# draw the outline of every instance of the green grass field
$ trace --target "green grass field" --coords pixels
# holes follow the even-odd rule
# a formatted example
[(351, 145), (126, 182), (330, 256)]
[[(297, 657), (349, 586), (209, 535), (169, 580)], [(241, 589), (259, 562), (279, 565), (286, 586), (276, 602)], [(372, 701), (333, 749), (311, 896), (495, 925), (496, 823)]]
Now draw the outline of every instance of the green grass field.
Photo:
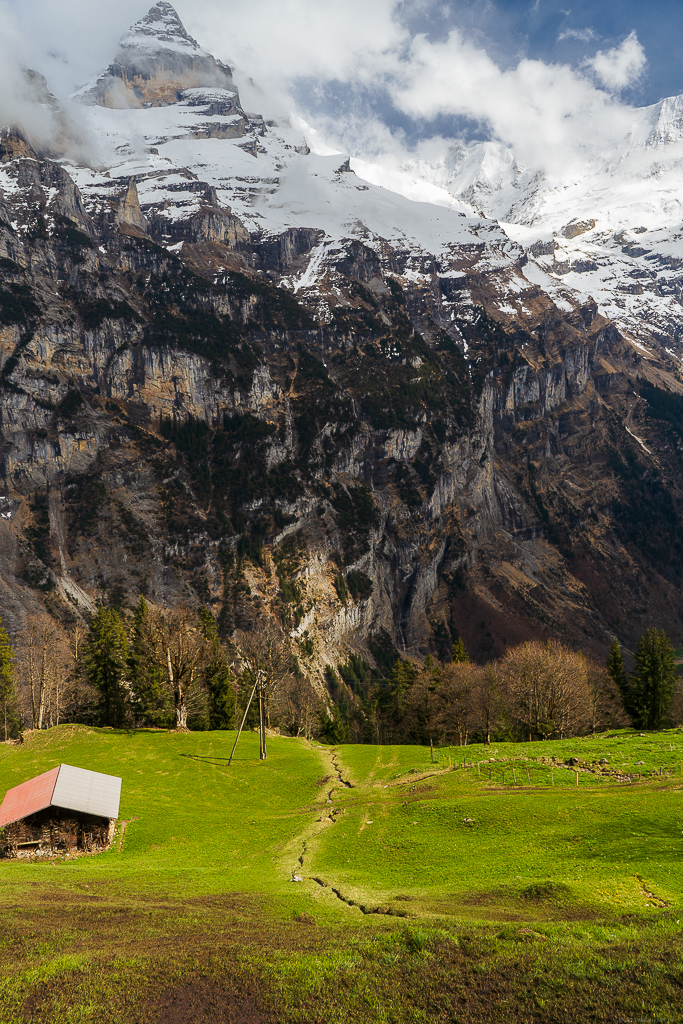
[[(359, 788), (340, 790), (335, 800), (335, 827), (324, 831), (312, 857), (312, 871), (341, 882), (358, 902), (390, 901), (393, 895), (409, 895), (421, 913), (499, 919), (508, 915), (566, 917), (609, 911), (644, 912), (664, 903), (679, 908), (683, 885), (683, 777), (681, 773), (682, 737), (676, 733), (642, 737), (621, 733), (616, 738), (547, 743), (458, 748), (435, 753), (435, 765), (424, 748), (351, 746), (340, 749), (349, 777)], [(539, 756), (549, 761), (548, 748), (579, 759), (579, 773), (538, 761)], [(622, 783), (616, 772), (640, 775), (646, 782)], [(583, 770), (601, 758), (609, 761), (600, 774)], [(450, 762), (456, 770), (442, 770)]]
[[(683, 962), (680, 943), (683, 917), (683, 733), (638, 735), (628, 732), (586, 739), (435, 751), (416, 747), (324, 746), (273, 736), (266, 763), (259, 762), (257, 736), (245, 733), (232, 766), (226, 766), (235, 733), (120, 732), (65, 726), (28, 737), (22, 745), (0, 744), (0, 792), (62, 762), (123, 776), (121, 817), (113, 849), (103, 854), (66, 860), (0, 861), (0, 1021), (99, 1022), (442, 1021), (615, 1021), (621, 1016), (678, 1016), (683, 1002)], [(559, 764), (578, 757), (578, 774)]]
[(120, 827), (112, 851), (63, 863), (4, 863), (0, 872), (0, 893), (27, 884), (33, 886), (49, 879), (50, 884), (77, 890), (86, 883), (122, 897), (134, 894), (163, 895), (173, 891), (196, 895), (241, 891), (274, 894), (286, 892), (285, 877), (276, 862), (290, 840), (301, 833), (310, 819), (323, 771), (322, 760), (302, 742), (274, 739), (269, 744), (269, 759), (263, 764), (258, 761), (258, 740), (254, 734), (245, 734), (232, 767), (226, 767), (235, 734), (211, 733), (118, 732), (68, 726), (33, 736), (23, 747), (0, 746), (0, 791), (63, 762), (123, 777), (120, 819), (127, 822), (122, 848), (119, 852)]

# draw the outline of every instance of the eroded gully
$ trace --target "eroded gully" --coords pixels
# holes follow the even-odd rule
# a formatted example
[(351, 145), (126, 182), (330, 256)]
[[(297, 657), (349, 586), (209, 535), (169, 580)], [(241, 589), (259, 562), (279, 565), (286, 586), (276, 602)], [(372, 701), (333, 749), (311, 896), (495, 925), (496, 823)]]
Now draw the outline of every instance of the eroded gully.
[[(364, 905), (349, 897), (344, 896), (340, 889), (319, 876), (306, 876), (322, 888), (327, 889), (341, 902), (350, 907), (357, 908), (365, 915), (381, 915), (407, 917), (407, 912), (399, 911), (392, 907)], [(331, 763), (340, 785), (331, 787), (327, 795), (327, 803), (332, 805), (334, 798), (334, 792), (342, 786), (348, 789), (353, 788), (353, 784), (343, 776), (342, 770), (337, 751), (332, 749), (329, 754)], [(301, 852), (297, 861), (299, 867), (292, 874), (293, 880), (303, 880), (303, 876), (299, 872), (304, 872), (307, 849), (307, 842), (303, 839)], [(317, 819), (318, 823), (326, 822), (331, 824), (335, 823), (338, 815), (342, 813), (342, 808), (331, 808), (326, 817)]]

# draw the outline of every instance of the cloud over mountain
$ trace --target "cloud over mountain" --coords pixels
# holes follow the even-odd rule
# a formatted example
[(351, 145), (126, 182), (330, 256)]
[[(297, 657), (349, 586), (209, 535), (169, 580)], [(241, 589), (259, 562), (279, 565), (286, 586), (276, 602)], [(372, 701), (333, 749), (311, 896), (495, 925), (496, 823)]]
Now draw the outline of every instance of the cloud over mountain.
[[(549, 173), (581, 165), (596, 147), (611, 146), (629, 129), (630, 109), (618, 95), (643, 74), (647, 57), (634, 31), (616, 47), (602, 50), (573, 65), (523, 57), (504, 63), (490, 55), (486, 40), (458, 27), (437, 34), (415, 31), (430, 11), (435, 21), (437, 5), (424, 0), (410, 2), (349, 0), (342, 6), (332, 0), (259, 0), (250, 4), (226, 3), (221, 0), (179, 0), (176, 6), (189, 32), (219, 59), (236, 64), (237, 78), (246, 104), (273, 114), (297, 113), (317, 129), (322, 147), (342, 148), (369, 159), (390, 155), (399, 162), (424, 150), (445, 153), (450, 142), (441, 142), (440, 135), (458, 135), (458, 119), (473, 125), (480, 138), (498, 141), (511, 149), (522, 164)], [(124, 0), (114, 7), (103, 0), (76, 0), (67, 6), (46, 0), (6, 0), (0, 15), (14, 26), (4, 34), (6, 50), (19, 51), (45, 74), (53, 90), (60, 96), (106, 67), (127, 25), (145, 14), (146, 5), (138, 0)], [(3, 65), (4, 121), (25, 116), (19, 64), (10, 53)], [(587, 30), (567, 29), (563, 35), (590, 42)], [(435, 128), (435, 123), (446, 119), (447, 127)]]
[(619, 46), (606, 51), (600, 51), (592, 58), (585, 61), (585, 66), (592, 69), (601, 83), (610, 90), (619, 91), (633, 85), (641, 76), (647, 63), (646, 53), (633, 30)]

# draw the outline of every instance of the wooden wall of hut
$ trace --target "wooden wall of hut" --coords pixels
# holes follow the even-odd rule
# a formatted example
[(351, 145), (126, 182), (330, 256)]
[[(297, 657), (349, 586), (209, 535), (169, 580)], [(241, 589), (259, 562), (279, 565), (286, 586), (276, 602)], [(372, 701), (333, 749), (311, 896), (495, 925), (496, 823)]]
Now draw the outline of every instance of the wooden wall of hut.
[(59, 809), (52, 807), (47, 810), (10, 824), (0, 831), (0, 850), (5, 858), (13, 858), (35, 855), (68, 855), (80, 852), (100, 852), (108, 848), (112, 843), (115, 821), (67, 811), (60, 813)]

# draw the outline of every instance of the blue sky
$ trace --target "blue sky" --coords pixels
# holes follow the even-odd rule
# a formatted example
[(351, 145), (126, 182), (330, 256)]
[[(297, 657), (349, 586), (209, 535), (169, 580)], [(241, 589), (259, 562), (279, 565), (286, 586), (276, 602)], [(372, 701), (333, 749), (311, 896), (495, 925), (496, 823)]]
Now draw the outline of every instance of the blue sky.
[[(421, 33), (437, 47), (455, 28), (468, 43), (484, 51), (502, 70), (513, 69), (523, 60), (540, 61), (547, 65), (568, 65), (580, 75), (591, 75), (590, 63), (598, 54), (614, 52), (633, 34), (643, 51), (644, 66), (629, 84), (615, 91), (620, 103), (643, 107), (668, 96), (683, 93), (683, 0), (575, 0), (405, 0), (394, 9), (394, 17), (408, 29), (412, 38)], [(343, 113), (360, 124), (372, 119), (387, 125), (393, 132), (402, 132), (408, 145), (431, 135), (475, 139), (492, 137), (487, 122), (460, 112), (439, 111), (430, 117), (418, 117), (393, 103), (393, 81), (378, 79), (358, 81), (352, 76), (301, 77), (291, 84), (298, 105), (320, 119), (331, 111)], [(605, 88), (605, 82), (597, 81), (598, 88)]]
[(502, 64), (515, 63), (522, 57), (577, 65), (587, 56), (615, 46), (634, 30), (648, 57), (648, 67), (639, 86), (625, 93), (624, 98), (638, 106), (653, 103), (664, 97), (683, 93), (683, 0), (539, 0), (496, 0), (488, 3), (481, 0), (452, 0), (444, 4), (433, 4), (428, 14), (415, 13), (409, 20), (412, 28), (438, 38), (449, 26), (461, 27), (474, 38), (478, 38), (492, 57)]

